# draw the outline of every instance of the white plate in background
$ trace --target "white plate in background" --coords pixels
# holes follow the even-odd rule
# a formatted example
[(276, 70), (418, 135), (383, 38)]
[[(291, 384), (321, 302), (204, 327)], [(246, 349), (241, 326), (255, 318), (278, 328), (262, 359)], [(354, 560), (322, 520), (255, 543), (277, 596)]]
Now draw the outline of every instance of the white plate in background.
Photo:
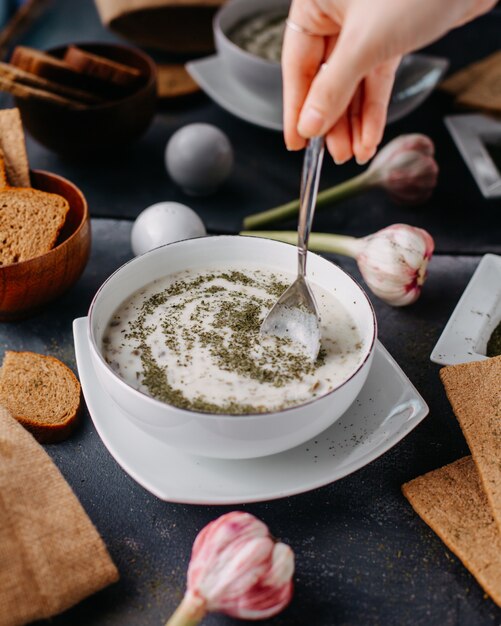
[[(263, 99), (244, 88), (231, 78), (219, 55), (213, 55), (187, 63), (186, 67), (189, 73), (206, 94), (224, 109), (241, 119), (261, 127), (278, 131), (283, 130), (282, 111), (282, 103)], [(446, 72), (449, 64), (448, 59), (419, 54), (412, 54), (403, 58), (397, 72), (388, 112), (388, 124), (396, 121), (407, 115), (420, 105), (430, 94)]]
[(431, 354), (431, 360), (436, 363), (448, 365), (482, 360), (486, 359), (486, 348), (489, 337), (501, 319), (501, 256), (490, 254), (484, 255), (456, 306)]

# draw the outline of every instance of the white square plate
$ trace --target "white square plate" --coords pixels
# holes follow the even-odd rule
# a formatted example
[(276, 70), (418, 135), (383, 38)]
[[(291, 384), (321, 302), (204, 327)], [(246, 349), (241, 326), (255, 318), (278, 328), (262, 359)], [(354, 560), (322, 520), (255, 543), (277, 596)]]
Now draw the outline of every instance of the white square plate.
[(488, 254), (483, 257), (461, 297), (431, 354), (431, 360), (436, 363), (448, 365), (482, 360), (486, 359), (486, 349), (488, 340), (492, 332), (501, 319), (501, 256)]
[(97, 431), (107, 449), (124, 470), (143, 487), (165, 501), (195, 504), (237, 504), (275, 499), (308, 491), (335, 481), (370, 463), (397, 443), (424, 419), (428, 412), (426, 403), (394, 360), (379, 342), (368, 378), (360, 394), (344, 415), (329, 428), (307, 443), (282, 453), (256, 459), (238, 460), (225, 460), (204, 458), (182, 453), (142, 431), (126, 417), (103, 389), (93, 369), (87, 335), (87, 318), (79, 318), (73, 325), (78, 370), (87, 406)]

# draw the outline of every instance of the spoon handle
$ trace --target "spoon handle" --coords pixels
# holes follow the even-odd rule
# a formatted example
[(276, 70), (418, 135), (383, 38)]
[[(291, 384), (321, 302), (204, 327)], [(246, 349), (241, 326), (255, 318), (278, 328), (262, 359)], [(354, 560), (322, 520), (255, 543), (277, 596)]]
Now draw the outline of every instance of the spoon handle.
[(298, 275), (304, 278), (306, 269), (306, 261), (308, 242), (313, 220), (316, 203), (320, 173), (321, 169), (324, 151), (324, 136), (318, 136), (310, 139), (306, 148), (301, 179), (300, 208), (299, 213), (298, 236)]

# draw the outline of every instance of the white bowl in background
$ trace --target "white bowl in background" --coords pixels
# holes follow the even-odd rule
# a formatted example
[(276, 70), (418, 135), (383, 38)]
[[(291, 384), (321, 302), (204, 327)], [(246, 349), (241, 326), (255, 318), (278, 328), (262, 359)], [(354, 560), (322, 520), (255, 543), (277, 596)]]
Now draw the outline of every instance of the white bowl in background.
[(197, 455), (220, 458), (250, 458), (264, 456), (287, 450), (305, 442), (331, 425), (349, 408), (365, 382), (373, 359), (377, 328), (374, 310), (365, 292), (347, 273), (326, 259), (311, 253), (308, 260), (308, 277), (312, 282), (329, 291), (344, 305), (355, 321), (362, 339), (362, 351), (360, 363), (347, 379), (332, 391), (307, 403), (280, 411), (249, 415), (217, 415), (181, 409), (153, 398), (131, 387), (114, 372), (106, 362), (101, 352), (102, 339), (108, 323), (118, 306), (138, 289), (157, 279), (186, 269), (203, 270), (209, 265), (224, 267), (232, 263), (262, 264), (271, 270), (289, 271), (297, 266), (297, 248), (288, 244), (254, 237), (230, 236), (212, 236), (173, 243), (153, 250), (126, 263), (107, 279), (94, 298), (89, 311), (88, 330), (91, 355), (94, 370), (106, 391), (132, 421), (143, 430), (177, 449)]
[(228, 35), (237, 24), (246, 19), (261, 13), (270, 13), (282, 10), (287, 16), (290, 6), (290, 0), (233, 0), (222, 7), (214, 17), (213, 26), (216, 48), (221, 59), (231, 76), (241, 87), (262, 98), (273, 101), (281, 101), (282, 95), (282, 75), (280, 63), (262, 58), (243, 49), (233, 42)]

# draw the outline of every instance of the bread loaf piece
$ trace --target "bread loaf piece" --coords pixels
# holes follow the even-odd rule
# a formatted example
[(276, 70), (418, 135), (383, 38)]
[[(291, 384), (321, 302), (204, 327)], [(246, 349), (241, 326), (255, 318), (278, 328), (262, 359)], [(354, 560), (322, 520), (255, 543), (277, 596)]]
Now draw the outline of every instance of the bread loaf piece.
[(55, 358), (30, 352), (22, 352), (6, 351), (0, 373), (0, 404), (42, 443), (54, 443), (67, 438), (76, 426), (81, 407), (81, 390), (79, 381), (68, 367)]
[(69, 207), (67, 200), (59, 195), (41, 191), (31, 188), (10, 187), (7, 182), (4, 161), (0, 157), (0, 266), (27, 260), (50, 251), (56, 243), (58, 235), (64, 224)]
[(28, 188), (6, 188), (0, 191), (0, 266), (25, 261), (50, 251), (56, 243), (58, 235), (64, 224), (66, 215), (69, 209), (68, 202), (61, 196)]
[(73, 45), (69, 45), (64, 56), (64, 61), (78, 72), (111, 83), (129, 90), (135, 87), (139, 82), (141, 78), (141, 72), (137, 69), (102, 56), (91, 53)]
[[(65, 86), (55, 82), (47, 80), (13, 65), (6, 63), (0, 62), (0, 77), (8, 81), (12, 81), (21, 85), (35, 88), (56, 95), (63, 97), (75, 102), (79, 102), (83, 104), (97, 104), (103, 101), (100, 97), (94, 95), (89, 92)], [(22, 187), (28, 185), (18, 185)]]
[[(8, 183), (13, 186), (18, 187), (30, 187), (29, 167), (21, 118), (17, 108), (0, 110), (0, 149), (3, 154), (3, 158), (7, 174)], [(3, 166), (0, 169), (0, 176), (3, 176)]]
[(71, 88), (87, 91), (94, 95), (105, 98), (116, 98), (121, 96), (123, 90), (119, 89), (111, 83), (84, 74), (76, 70), (63, 60), (42, 51), (22, 46), (17, 46), (14, 50), (10, 62), (11, 64), (35, 75)]
[(14, 97), (26, 100), (42, 100), (60, 106), (71, 108), (81, 108), (85, 106), (84, 104), (56, 94), (37, 87), (26, 85), (4, 77), (0, 75), (0, 91), (4, 91), (13, 95)]

